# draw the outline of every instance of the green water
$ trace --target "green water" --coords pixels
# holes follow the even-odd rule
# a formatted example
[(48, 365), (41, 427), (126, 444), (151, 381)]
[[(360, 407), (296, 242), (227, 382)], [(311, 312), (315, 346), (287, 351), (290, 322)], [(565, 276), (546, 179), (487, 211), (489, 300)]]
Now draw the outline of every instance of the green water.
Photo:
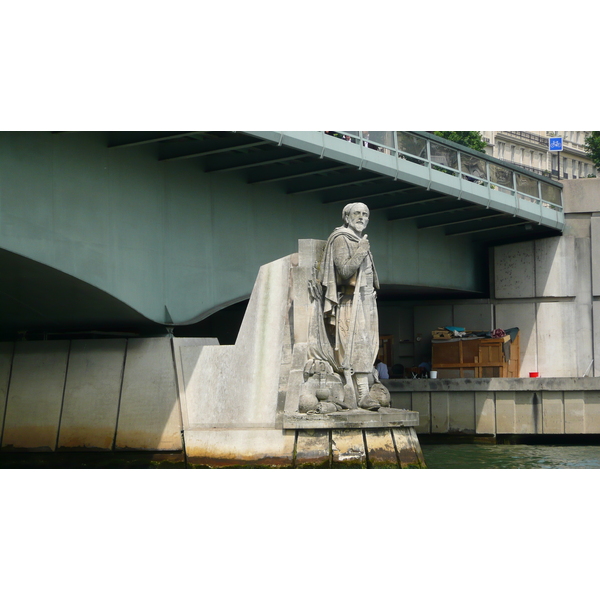
[(595, 469), (600, 468), (600, 445), (523, 445), (463, 444), (422, 444), (422, 449), (428, 469)]

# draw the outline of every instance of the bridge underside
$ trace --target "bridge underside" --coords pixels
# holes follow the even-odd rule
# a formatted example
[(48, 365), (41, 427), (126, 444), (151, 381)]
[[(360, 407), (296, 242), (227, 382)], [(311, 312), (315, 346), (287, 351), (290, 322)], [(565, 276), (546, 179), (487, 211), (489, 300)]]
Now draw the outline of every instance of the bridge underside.
[(143, 145), (153, 145), (158, 161), (199, 160), (205, 172), (213, 173), (242, 172), (249, 185), (277, 184), (285, 195), (301, 199), (304, 194), (318, 194), (323, 204), (345, 204), (358, 201), (366, 203), (372, 212), (383, 213), (388, 221), (413, 220), (419, 230), (442, 229), (446, 236), (470, 236), (473, 241), (491, 245), (542, 238), (560, 234), (560, 230), (504, 210), (499, 210), (490, 205), (486, 207), (461, 197), (461, 193), (441, 192), (369, 169), (369, 161), (365, 160), (366, 167), (346, 163), (342, 152), (333, 158), (321, 153), (288, 145), (282, 135), (279, 141), (261, 138), (261, 132), (111, 132), (108, 143), (112, 147)]
[(63, 272), (5, 250), (0, 250), (0, 334), (11, 338), (20, 332), (23, 337), (27, 337), (28, 333), (40, 331), (57, 335), (83, 331), (94, 332), (138, 332), (157, 333), (164, 332), (164, 327), (160, 327), (127, 305), (101, 290)]
[[(26, 339), (30, 340), (84, 337), (96, 338), (122, 336), (159, 336), (168, 333), (167, 325), (153, 321), (109, 294), (75, 277), (22, 256), (0, 249), (0, 340)], [(197, 323), (174, 327), (175, 335), (197, 337), (217, 337), (222, 344), (234, 344), (247, 304), (246, 299), (226, 307)]]
[[(142, 235), (139, 248), (129, 244), (128, 234), (138, 225), (137, 216), (150, 202), (152, 193), (165, 184), (155, 172), (179, 174), (198, 171), (208, 175), (190, 183), (180, 210), (188, 239), (210, 239), (213, 225), (195, 207), (204, 201), (205, 210), (215, 212), (215, 204), (231, 204), (232, 208), (219, 214), (220, 226), (238, 215), (239, 207), (247, 203), (245, 218), (276, 205), (279, 211), (273, 222), (299, 204), (311, 212), (320, 201), (324, 214), (337, 214), (346, 203), (362, 201), (372, 210), (372, 222), (409, 223), (425, 247), (433, 237), (473, 242), (474, 247), (481, 248), (482, 264), (487, 261), (485, 247), (558, 235), (561, 230), (494, 207), (481, 205), (447, 189), (441, 190), (376, 170), (381, 153), (367, 148), (370, 157), (358, 166), (343, 153), (348, 150), (357, 151), (357, 145), (323, 135), (323, 144), (338, 144), (334, 152), (318, 152), (277, 137), (274, 132), (210, 132), (110, 132), (83, 139), (88, 158), (68, 164), (70, 171), (58, 159), (52, 164), (52, 144), (61, 134), (27, 138), (22, 147), (10, 141), (4, 147), (32, 169), (41, 183), (27, 187), (33, 171), (21, 170), (11, 187), (6, 177), (4, 230), (16, 241), (26, 232), (35, 246), (35, 235), (55, 236), (50, 242), (61, 248), (69, 232), (84, 224), (87, 233), (95, 231), (93, 204), (112, 203), (114, 212), (104, 219), (104, 239), (99, 233), (94, 252), (113, 251), (115, 238), (122, 244), (114, 253), (120, 263), (134, 248), (141, 258), (153, 251), (152, 260), (159, 260), (158, 244), (149, 247)], [(78, 278), (46, 264), (44, 251), (28, 258), (25, 244), (16, 248), (0, 249), (0, 337), (12, 339), (24, 330), (34, 337), (86, 332), (162, 335), (174, 324), (176, 336), (219, 337), (223, 343), (233, 343), (252, 284), (242, 283), (227, 296), (220, 296), (197, 312), (174, 320), (167, 309), (168, 293), (155, 286), (149, 263), (140, 262), (143, 282), (157, 300), (158, 309), (148, 319), (140, 305), (128, 298), (125, 302), (105, 290), (85, 282), (85, 269)], [(410, 286), (391, 276), (379, 292), (380, 301), (486, 298), (485, 285), (463, 284), (454, 289), (452, 277), (431, 283), (414, 276)], [(294, 251), (296, 236), (282, 233), (273, 245), (279, 254), (251, 262), (240, 249), (230, 253), (230, 276), (252, 278), (259, 265)], [(220, 255), (226, 243), (215, 250), (207, 243), (180, 247), (191, 256)], [(172, 237), (160, 242), (175, 255), (181, 250), (176, 241), (183, 237), (174, 225)], [(36, 216), (38, 224), (17, 229), (28, 219), (18, 211), (44, 207)], [(79, 156), (75, 134), (66, 134), (65, 157)], [(180, 294), (187, 281), (203, 270), (183, 272), (173, 293)], [(57, 234), (44, 220), (60, 214), (65, 229)], [(165, 193), (164, 206), (155, 201), (154, 215), (166, 214), (174, 199)], [(72, 257), (88, 240), (77, 241), (56, 255)], [(113, 174), (135, 168), (140, 155), (145, 162), (130, 180)], [(135, 208), (121, 214), (113, 207), (126, 205), (132, 196), (140, 199)], [(308, 215), (310, 235), (328, 235), (312, 226), (323, 217)], [(248, 228), (247, 238), (257, 239), (273, 229)], [(45, 144), (46, 162), (38, 161), (36, 144)], [(227, 191), (212, 196), (212, 181), (218, 181)], [(233, 199), (246, 190), (256, 190), (234, 204)], [(258, 207), (249, 203), (256, 197), (269, 199)], [(135, 269), (121, 270), (122, 278), (128, 281)], [(197, 289), (189, 287), (187, 297), (197, 298)], [(173, 272), (173, 262), (162, 268), (166, 274)], [(230, 176), (238, 187), (226, 188)], [(97, 189), (107, 190), (105, 196), (91, 193)], [(114, 226), (121, 226), (122, 232), (113, 236)], [(151, 222), (157, 232), (163, 223)], [(283, 238), (288, 247), (279, 253)], [(12, 215), (5, 206), (17, 207)], [(71, 212), (79, 218), (68, 222)], [(193, 219), (200, 217), (200, 230)], [(135, 300), (143, 293), (130, 294)], [(388, 256), (403, 254), (397, 250)], [(187, 215), (191, 206), (194, 217)]]
[[(153, 321), (109, 294), (75, 277), (19, 255), (0, 249), (0, 339), (27, 339), (85, 337), (156, 335), (166, 335), (168, 325)], [(197, 323), (174, 326), (175, 336), (217, 337), (222, 344), (234, 344), (248, 301), (242, 300), (220, 310)], [(393, 300), (446, 299), (476, 297), (481, 297), (458, 290), (413, 286), (383, 285), (379, 295), (380, 301)]]

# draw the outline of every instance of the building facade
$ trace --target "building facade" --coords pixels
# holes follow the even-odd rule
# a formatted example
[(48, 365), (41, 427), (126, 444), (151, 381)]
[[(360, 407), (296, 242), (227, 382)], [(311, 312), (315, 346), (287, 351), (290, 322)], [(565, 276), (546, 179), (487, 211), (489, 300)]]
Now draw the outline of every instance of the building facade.
[[(592, 132), (582, 131), (481, 131), (482, 135), (487, 144), (486, 153), (496, 158), (515, 164), (539, 174), (558, 179), (578, 179), (598, 176), (598, 172), (590, 158), (586, 155), (585, 146), (585, 138)], [(563, 137), (563, 152), (549, 151), (549, 141), (550, 137)]]

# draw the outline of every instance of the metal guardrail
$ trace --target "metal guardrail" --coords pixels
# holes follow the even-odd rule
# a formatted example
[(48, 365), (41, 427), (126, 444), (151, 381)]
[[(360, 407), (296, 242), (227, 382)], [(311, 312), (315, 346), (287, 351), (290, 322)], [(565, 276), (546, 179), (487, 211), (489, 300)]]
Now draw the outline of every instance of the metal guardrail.
[(421, 132), (380, 131), (376, 132), (346, 131), (326, 131), (325, 133), (363, 146), (367, 148), (409, 161), (514, 196), (517, 202), (522, 199), (562, 213), (562, 185), (555, 183), (550, 179), (527, 170), (521, 167), (514, 167), (510, 164), (435, 136)]
[(549, 143), (549, 138), (540, 136), (526, 131), (501, 131), (499, 133), (508, 135), (522, 139), (528, 140), (539, 144), (547, 148)]

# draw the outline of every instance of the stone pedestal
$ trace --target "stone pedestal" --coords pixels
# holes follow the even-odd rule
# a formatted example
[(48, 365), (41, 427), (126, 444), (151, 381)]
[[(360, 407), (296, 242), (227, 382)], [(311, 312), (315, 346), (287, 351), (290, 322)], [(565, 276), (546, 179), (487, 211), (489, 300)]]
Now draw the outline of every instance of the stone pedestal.
[[(307, 411), (301, 400), (307, 388), (306, 364), (310, 362), (311, 317), (314, 309), (309, 289), (322, 256), (325, 242), (316, 240), (299, 240), (298, 259), (292, 263), (291, 311), (293, 326), (293, 334), (291, 342), (291, 362), (282, 424), (284, 429), (296, 430), (295, 467), (305, 466), (339, 468), (391, 468), (424, 467), (425, 465), (414, 427), (419, 425), (419, 412), (404, 409), (383, 407), (376, 411), (358, 409), (344, 410), (321, 414), (312, 410)], [(321, 376), (320, 388), (327, 386), (330, 395), (336, 394), (335, 376)]]

